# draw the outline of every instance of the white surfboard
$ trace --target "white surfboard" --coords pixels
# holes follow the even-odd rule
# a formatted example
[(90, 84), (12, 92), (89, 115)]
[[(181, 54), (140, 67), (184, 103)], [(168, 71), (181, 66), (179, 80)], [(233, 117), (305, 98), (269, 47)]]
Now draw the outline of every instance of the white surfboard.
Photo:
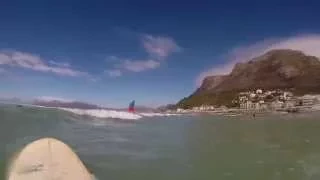
[(56, 139), (50, 138), (42, 138), (44, 139), (37, 140), (29, 144), (25, 147), (13, 158), (11, 163), (8, 169), (7, 180), (93, 180), (93, 177), (73, 150), (67, 145), (60, 141)]

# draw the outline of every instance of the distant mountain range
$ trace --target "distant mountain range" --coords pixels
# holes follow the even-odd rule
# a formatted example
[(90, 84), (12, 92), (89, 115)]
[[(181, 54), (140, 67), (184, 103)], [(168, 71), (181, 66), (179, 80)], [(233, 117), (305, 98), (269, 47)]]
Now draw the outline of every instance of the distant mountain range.
[(36, 100), (31, 104), (36, 105), (50, 107), (57, 107), (68, 108), (85, 109), (95, 109), (102, 108), (96, 105), (83, 102), (75, 101), (68, 102), (64, 101), (54, 100), (46, 101), (48, 100)]
[(19, 98), (15, 97), (10, 97), (12, 98), (0, 98), (0, 102), (15, 103), (20, 103), (23, 101)]
[(164, 111), (171, 110), (175, 110), (176, 109), (176, 105), (174, 104), (166, 104), (168, 105), (164, 105), (157, 108), (157, 110), (161, 112)]
[(259, 88), (266, 90), (276, 89), (289, 90), (298, 95), (320, 93), (320, 62), (317, 57), (305, 55), (303, 52), (285, 49), (283, 50), (272, 50), (263, 55), (250, 60), (244, 63), (237, 63), (234, 67), (231, 73), (227, 75), (209, 76), (204, 79), (201, 85), (194, 93), (178, 102), (176, 106), (186, 108), (205, 104), (216, 105), (223, 105), (232, 106), (231, 101), (239, 92), (253, 90)]
[[(107, 108), (96, 105), (78, 101), (71, 101), (53, 100), (49, 100), (37, 99), (31, 104), (36, 105), (48, 107), (58, 107), (67, 108), (86, 109), (101, 109), (114, 110), (118, 110), (127, 111), (128, 108)], [(138, 112), (153, 112), (156, 110), (153, 108), (151, 108), (143, 106), (136, 106), (135, 109)]]

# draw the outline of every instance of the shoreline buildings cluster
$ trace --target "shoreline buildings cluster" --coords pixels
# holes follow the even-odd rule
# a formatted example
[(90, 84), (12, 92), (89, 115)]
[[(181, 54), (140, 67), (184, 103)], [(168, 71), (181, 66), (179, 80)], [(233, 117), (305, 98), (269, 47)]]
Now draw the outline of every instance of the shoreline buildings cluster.
[[(312, 95), (296, 96), (291, 92), (278, 89), (276, 90), (269, 90), (265, 91), (261, 89), (257, 89), (253, 91), (240, 92), (237, 96), (232, 102), (235, 106), (232, 110), (247, 111), (257, 111), (255, 112), (264, 111), (279, 111), (296, 112), (303, 109), (310, 109), (314, 107), (320, 107), (320, 95)], [(183, 113), (184, 112), (222, 112), (231, 110), (224, 106), (217, 107), (210, 105), (204, 105), (206, 104), (190, 109), (177, 109), (177, 112)]]
[(263, 91), (262, 89), (258, 89), (255, 91), (251, 91), (243, 92), (239, 93), (238, 97), (233, 102), (238, 105), (240, 109), (245, 110), (265, 111), (270, 110), (275, 110), (282, 111), (280, 110), (289, 111), (297, 111), (302, 108), (307, 108), (319, 104), (320, 100), (320, 95), (314, 95), (294, 96), (292, 92), (288, 91), (279, 90), (275, 90)]

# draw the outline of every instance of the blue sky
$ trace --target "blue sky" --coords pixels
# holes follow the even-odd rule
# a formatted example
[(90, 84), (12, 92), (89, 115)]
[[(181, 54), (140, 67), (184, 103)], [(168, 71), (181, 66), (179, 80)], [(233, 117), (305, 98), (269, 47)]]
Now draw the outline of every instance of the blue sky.
[(84, 101), (114, 107), (126, 106), (134, 98), (139, 105), (154, 106), (169, 103), (173, 103), (194, 91), (203, 77), (207, 75), (228, 73), (233, 64), (240, 61), (245, 61), (272, 48), (294, 48), (303, 50), (310, 54), (320, 56), (320, 52), (315, 47), (320, 44), (320, 23), (319, 2), (313, 1), (237, 1), (195, 1), (191, 2), (183, 1), (98, 1), (36, 0), (24, 1), (6, 0), (1, 2), (0, 9), (0, 97), (17, 96), (26, 99), (31, 99), (41, 97), (52, 97)]

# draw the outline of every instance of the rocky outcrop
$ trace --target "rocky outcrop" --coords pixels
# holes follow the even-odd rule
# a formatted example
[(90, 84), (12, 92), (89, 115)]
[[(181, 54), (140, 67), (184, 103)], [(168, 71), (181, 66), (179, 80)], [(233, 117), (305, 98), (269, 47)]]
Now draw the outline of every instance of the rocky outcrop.
[(284, 49), (286, 50), (272, 50), (263, 55), (250, 60), (245, 63), (239, 63), (235, 65), (232, 71), (229, 75), (221, 76), (209, 76), (204, 79), (202, 85), (191, 95), (180, 101), (177, 105), (181, 107), (186, 106), (190, 106), (202, 104), (221, 105), (227, 105), (232, 97), (239, 92), (260, 88), (265, 90), (274, 89), (289, 89), (297, 94), (320, 93), (320, 62), (318, 58), (313, 56), (309, 56), (299, 51), (290, 50)]
[(225, 80), (227, 76), (221, 75), (219, 76), (209, 76), (205, 78), (204, 79), (201, 86), (198, 91), (206, 91), (211, 90), (218, 86), (219, 85)]

